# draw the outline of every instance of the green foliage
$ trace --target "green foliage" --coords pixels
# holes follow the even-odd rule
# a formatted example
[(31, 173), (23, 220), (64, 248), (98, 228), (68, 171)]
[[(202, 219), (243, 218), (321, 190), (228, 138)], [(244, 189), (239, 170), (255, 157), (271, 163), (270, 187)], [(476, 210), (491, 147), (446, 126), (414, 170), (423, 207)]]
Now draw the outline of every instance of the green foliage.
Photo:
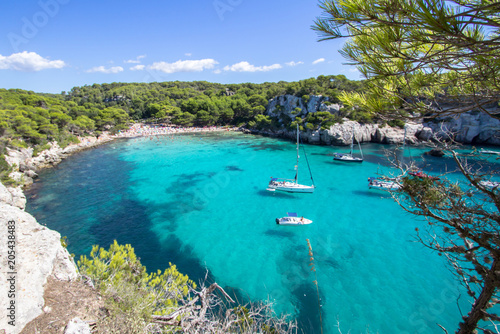
[[(485, 104), (497, 104), (500, 100), (500, 87), (497, 80), (500, 69), (499, 44), (500, 22), (498, 17), (500, 3), (488, 1), (412, 1), (400, 0), (381, 2), (377, 0), (357, 1), (323, 0), (319, 2), (324, 14), (315, 21), (313, 28), (319, 33), (321, 40), (349, 37), (341, 52), (351, 65), (355, 65), (366, 79), (363, 98), (350, 105), (370, 112), (398, 117), (421, 116), (430, 111), (438, 115), (443, 108), (447, 114), (482, 109)], [(344, 102), (345, 95), (338, 98)]]
[(42, 145), (38, 145), (33, 151), (33, 156), (38, 156), (39, 153), (45, 150), (47, 150), (51, 148), (51, 145), (47, 143), (48, 144)]
[(119, 245), (115, 240), (108, 250), (94, 245), (89, 257), (83, 255), (77, 263), (81, 274), (88, 277), (106, 298), (107, 306), (111, 313), (111, 321), (115, 327), (117, 322), (127, 322), (130, 327), (138, 326), (138, 331), (149, 322), (151, 315), (161, 315), (170, 313), (172, 309), (178, 306), (178, 301), (188, 296), (190, 288), (195, 289), (197, 285), (185, 275), (179, 273), (175, 265), (171, 265), (163, 272), (159, 271), (148, 273), (145, 266), (141, 264), (131, 245)]
[(337, 123), (342, 123), (342, 119), (340, 116), (332, 114), (328, 112), (324, 111), (318, 111), (320, 112), (310, 113), (305, 117), (306, 126), (308, 129), (315, 130), (319, 129), (326, 130), (330, 128), (333, 125)]
[(254, 121), (254, 117), (265, 112), (269, 99), (287, 93), (306, 98), (313, 94), (321, 94), (329, 97), (337, 102), (336, 96), (344, 90), (360, 90), (361, 84), (357, 82), (348, 80), (343, 75), (337, 76), (321, 76), (291, 83), (286, 82), (254, 84), (249, 83), (224, 85), (202, 81), (186, 82), (179, 81), (156, 83), (117, 83), (76, 87), (65, 95), (66, 103), (72, 102), (71, 112), (75, 113), (78, 108), (83, 108), (79, 113), (96, 105), (98, 111), (108, 107), (120, 108), (127, 111), (128, 115), (133, 119), (143, 119), (153, 117), (162, 122), (170, 122), (181, 126), (200, 125), (217, 125), (242, 124)]
[(440, 207), (446, 205), (447, 194), (443, 193), (442, 190), (441, 183), (437, 181), (430, 178), (408, 177), (403, 177), (403, 190), (408, 194), (413, 197), (419, 202), (425, 205), (432, 206)]
[(254, 116), (254, 120), (249, 122), (248, 125), (249, 127), (254, 128), (260, 129), (269, 128), (272, 123), (272, 120), (270, 116), (260, 115), (261, 114)]
[(14, 185), (15, 181), (8, 176), (12, 172), (13, 168), (14, 167), (9, 166), (5, 159), (5, 155), (1, 155), (0, 158), (0, 182), (6, 186)]
[(398, 127), (402, 129), (404, 129), (405, 123), (404, 121), (399, 119), (394, 119), (396, 120), (391, 120), (387, 122), (388, 125), (392, 127)]
[[(32, 146), (38, 153), (48, 142), (57, 141), (62, 148), (76, 140), (75, 136), (96, 135), (106, 131), (114, 133), (121, 129), (125, 129), (132, 119), (146, 119), (183, 126), (242, 125), (263, 129), (290, 125), (291, 119), (283, 115), (281, 121), (264, 116), (269, 99), (287, 93), (302, 97), (306, 104), (312, 94), (321, 94), (334, 99), (345, 90), (351, 91), (360, 89), (361, 84), (339, 75), (305, 79), (297, 82), (286, 82), (254, 84), (249, 83), (224, 85), (202, 81), (187, 82), (137, 83), (116, 83), (76, 87), (63, 94), (38, 94), (30, 91), (0, 89), (0, 138), (11, 138), (10, 146), (22, 143), (23, 147)], [(329, 120), (320, 120), (314, 126), (324, 126)], [(294, 112), (298, 116), (302, 111), (298, 106)]]

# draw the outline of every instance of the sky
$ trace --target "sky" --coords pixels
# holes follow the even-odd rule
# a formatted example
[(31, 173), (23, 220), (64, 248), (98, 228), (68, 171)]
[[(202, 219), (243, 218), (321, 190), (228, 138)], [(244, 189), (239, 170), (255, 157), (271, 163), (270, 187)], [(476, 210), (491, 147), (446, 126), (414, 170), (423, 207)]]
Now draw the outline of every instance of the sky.
[(315, 19), (323, 14), (316, 0), (142, 0), (18, 0), (0, 2), (0, 88), (17, 88), (45, 93), (61, 93), (77, 86), (117, 82), (191, 81), (200, 80), (225, 84), (250, 82), (255, 83), (301, 80), (322, 75), (343, 75), (352, 80), (361, 80), (360, 74), (354, 66), (345, 65), (346, 61), (338, 52), (346, 40), (318, 41), (319, 35), (311, 29)]

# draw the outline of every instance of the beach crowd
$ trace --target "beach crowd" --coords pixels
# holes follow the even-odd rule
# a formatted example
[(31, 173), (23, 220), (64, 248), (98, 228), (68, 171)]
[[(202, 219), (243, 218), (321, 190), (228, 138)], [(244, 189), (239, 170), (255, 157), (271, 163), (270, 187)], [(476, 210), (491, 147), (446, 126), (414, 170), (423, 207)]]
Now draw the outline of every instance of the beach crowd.
[(198, 127), (180, 127), (156, 125), (151, 125), (136, 123), (131, 126), (128, 130), (124, 131), (120, 131), (115, 137), (124, 137), (129, 138), (133, 137), (150, 136), (166, 135), (180, 133), (208, 132), (219, 131), (226, 131), (235, 130), (225, 127), (216, 126)]

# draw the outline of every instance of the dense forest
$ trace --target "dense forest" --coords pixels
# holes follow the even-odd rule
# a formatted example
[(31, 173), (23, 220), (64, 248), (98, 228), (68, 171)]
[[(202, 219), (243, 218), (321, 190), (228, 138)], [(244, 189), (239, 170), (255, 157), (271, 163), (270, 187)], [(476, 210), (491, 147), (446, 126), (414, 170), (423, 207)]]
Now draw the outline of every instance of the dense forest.
[[(267, 127), (276, 126), (275, 121), (264, 114), (269, 100), (280, 95), (290, 94), (307, 100), (310, 95), (323, 95), (329, 98), (329, 103), (338, 102), (338, 96), (344, 91), (360, 91), (364, 82), (347, 80), (344, 75), (330, 76), (322, 76), (296, 82), (224, 84), (212, 83), (203, 81), (187, 82), (174, 81), (170, 82), (94, 84), (90, 86), (74, 87), (71, 91), (58, 94), (46, 94), (16, 89), (0, 89), (0, 169), (6, 173), (8, 168), (3, 158), (6, 147), (34, 147), (35, 153), (49, 147), (48, 142), (57, 141), (61, 147), (78, 141), (77, 136), (98, 135), (104, 131), (116, 132), (127, 127), (130, 122), (141, 120), (169, 123), (180, 126), (198, 126), (225, 125), (253, 127)], [(337, 119), (332, 115), (317, 114), (309, 116), (308, 122), (319, 126), (332, 124)]]

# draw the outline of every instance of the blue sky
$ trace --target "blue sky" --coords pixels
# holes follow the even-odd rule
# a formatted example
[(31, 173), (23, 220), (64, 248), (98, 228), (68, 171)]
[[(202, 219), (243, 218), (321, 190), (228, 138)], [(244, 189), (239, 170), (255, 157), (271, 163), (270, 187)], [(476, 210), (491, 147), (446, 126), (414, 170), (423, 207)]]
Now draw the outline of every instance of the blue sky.
[(318, 42), (318, 35), (310, 27), (321, 12), (317, 1), (251, 0), (186, 0), (182, 1), (136, 0), (19, 0), (0, 2), (0, 88), (19, 88), (38, 92), (59, 93), (77, 86), (115, 82), (189, 81), (200, 80), (222, 83), (296, 81), (320, 75), (342, 75), (354, 80), (362, 79), (354, 67), (348, 66), (338, 52), (344, 42), (340, 40)]

